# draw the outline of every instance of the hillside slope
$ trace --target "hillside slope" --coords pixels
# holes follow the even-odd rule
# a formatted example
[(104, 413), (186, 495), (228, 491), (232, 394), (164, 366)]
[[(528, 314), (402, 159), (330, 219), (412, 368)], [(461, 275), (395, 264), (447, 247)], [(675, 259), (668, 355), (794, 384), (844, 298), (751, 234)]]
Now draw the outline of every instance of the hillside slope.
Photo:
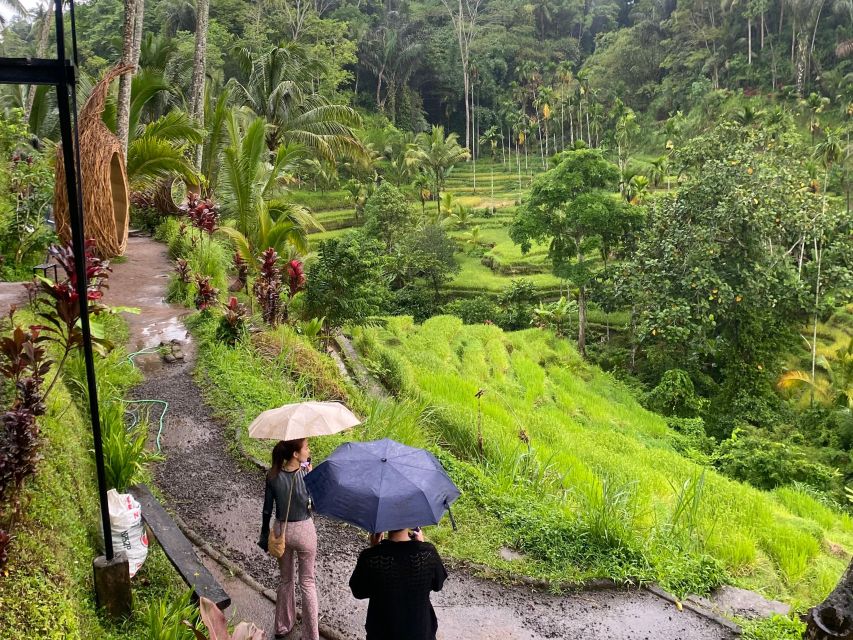
[[(496, 520), (498, 528), (490, 530), (487, 553), (498, 554), (501, 546), (513, 547), (525, 554), (518, 570), (562, 580), (579, 580), (594, 576), (651, 578), (678, 592), (707, 589), (719, 582), (733, 582), (803, 606), (819, 600), (833, 587), (848, 561), (853, 544), (853, 519), (832, 511), (801, 491), (788, 487), (769, 493), (732, 481), (683, 457), (686, 437), (671, 430), (661, 417), (642, 408), (627, 388), (581, 359), (569, 342), (537, 329), (508, 334), (491, 325), (464, 325), (453, 317), (437, 317), (417, 326), (408, 318), (389, 318), (384, 326), (359, 330), (356, 344), (382, 378), (398, 394), (424, 402), (431, 408), (425, 415), (427, 438), (465, 463), (452, 470), (469, 491), (462, 508)], [(478, 389), (486, 390), (481, 399), (483, 444), (481, 453), (477, 439)], [(452, 548), (469, 543), (442, 530), (442, 540)]]

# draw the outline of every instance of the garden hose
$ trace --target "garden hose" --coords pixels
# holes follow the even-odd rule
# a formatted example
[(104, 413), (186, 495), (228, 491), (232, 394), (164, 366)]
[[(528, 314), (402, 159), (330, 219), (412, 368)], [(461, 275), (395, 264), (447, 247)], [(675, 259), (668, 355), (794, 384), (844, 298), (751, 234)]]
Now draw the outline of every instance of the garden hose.
[[(169, 405), (167, 401), (155, 399), (135, 399), (131, 400), (123, 400), (124, 403), (128, 405), (135, 404), (160, 404), (164, 406), (159, 419), (159, 425), (156, 440), (157, 452), (161, 453), (161, 438), (164, 427), (165, 416), (168, 410)], [(139, 424), (140, 420), (138, 413), (132, 410), (126, 410), (134, 419), (134, 423), (129, 427), (132, 428)]]
[[(157, 452), (161, 453), (161, 438), (164, 427), (165, 418), (169, 405), (167, 401), (156, 399), (136, 399), (132, 400), (122, 400), (126, 405), (137, 404), (160, 404), (164, 406), (159, 419), (159, 425), (156, 440)], [(127, 356), (127, 360), (131, 365), (135, 367), (134, 358), (139, 355), (159, 353), (159, 347), (149, 347), (132, 353)], [(131, 428), (135, 427), (140, 422), (140, 418), (137, 412), (129, 409), (125, 411), (130, 414), (134, 420)]]

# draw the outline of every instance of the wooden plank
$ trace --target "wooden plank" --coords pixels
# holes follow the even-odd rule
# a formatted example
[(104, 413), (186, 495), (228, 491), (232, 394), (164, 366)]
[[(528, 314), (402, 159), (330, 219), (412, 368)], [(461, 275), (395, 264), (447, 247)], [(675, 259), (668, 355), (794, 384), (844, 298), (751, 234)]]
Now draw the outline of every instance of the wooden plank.
[(192, 587), (197, 598), (203, 596), (214, 602), (220, 610), (230, 606), (231, 599), (218, 582), (198, 558), (191, 543), (157, 500), (145, 484), (137, 484), (128, 490), (141, 505), (143, 518), (171, 562), (186, 583)]

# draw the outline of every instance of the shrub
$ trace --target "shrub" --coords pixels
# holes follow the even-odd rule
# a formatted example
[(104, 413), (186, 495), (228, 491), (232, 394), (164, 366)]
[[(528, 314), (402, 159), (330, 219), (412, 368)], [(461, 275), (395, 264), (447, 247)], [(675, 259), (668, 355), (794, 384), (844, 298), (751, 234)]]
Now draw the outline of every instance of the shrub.
[(706, 434), (703, 418), (688, 418), (670, 417), (666, 419), (668, 426), (675, 432), (672, 443), (674, 449), (686, 457), (699, 463), (707, 465), (710, 461), (710, 455), (714, 452), (715, 440)]
[(691, 418), (697, 416), (704, 408), (708, 402), (696, 395), (693, 383), (688, 373), (680, 369), (670, 369), (663, 374), (657, 386), (650, 392), (646, 396), (644, 405), (651, 410), (666, 416), (674, 416), (682, 418)]
[(438, 308), (436, 304), (436, 300), (432, 291), (425, 287), (414, 285), (409, 285), (393, 292), (392, 306), (392, 313), (395, 315), (411, 315), (416, 322), (422, 322), (435, 314)]
[(805, 483), (824, 491), (836, 489), (839, 482), (839, 473), (825, 465), (814, 461), (805, 448), (772, 439), (757, 430), (745, 429), (736, 429), (729, 439), (722, 441), (714, 455), (714, 464), (720, 471), (733, 478), (747, 482), (758, 488), (769, 490), (797, 481)]
[(530, 326), (533, 315), (533, 305), (536, 294), (535, 286), (531, 280), (522, 278), (512, 280), (510, 285), (497, 297), (502, 312), (499, 317), (498, 324), (506, 330), (516, 330), (525, 329)]
[(273, 326), (278, 323), (282, 315), (282, 305), (281, 296), (282, 286), (281, 273), (277, 264), (279, 256), (275, 250), (271, 247), (264, 251), (258, 259), (260, 264), (259, 273), (253, 285), (253, 292), (261, 308), (262, 317), (265, 322)]
[(245, 336), (247, 332), (246, 322), (247, 310), (244, 304), (238, 302), (237, 297), (231, 296), (227, 304), (224, 304), (224, 313), (219, 322), (216, 332), (216, 339), (229, 345), (233, 346)]
[(482, 295), (472, 298), (460, 298), (449, 303), (444, 306), (443, 311), (446, 314), (453, 315), (459, 318), (466, 324), (498, 323), (501, 315), (501, 312), (494, 299), (486, 295)]
[(125, 421), (125, 411), (124, 404), (114, 396), (99, 400), (99, 409), (101, 422), (104, 462), (107, 485), (122, 493), (138, 480), (144, 464), (152, 457), (145, 449), (147, 434), (147, 421), (143, 420), (128, 428)]
[(218, 298), (219, 291), (212, 285), (210, 276), (202, 276), (196, 273), (195, 281), (196, 289), (196, 293), (194, 298), (194, 302), (196, 309), (203, 312), (208, 311), (216, 305)]

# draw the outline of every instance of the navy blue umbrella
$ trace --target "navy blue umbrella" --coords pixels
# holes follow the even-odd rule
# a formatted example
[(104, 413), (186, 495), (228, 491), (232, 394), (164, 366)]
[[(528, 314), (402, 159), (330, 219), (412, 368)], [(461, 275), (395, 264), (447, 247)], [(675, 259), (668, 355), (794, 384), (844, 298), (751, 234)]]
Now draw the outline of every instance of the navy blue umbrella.
[(407, 446), (389, 439), (383, 439), (378, 441), (345, 443), (337, 448), (328, 458), (304, 478), (317, 513), (345, 521), (372, 532), (380, 532), (436, 524), (460, 493), (436, 458), (427, 451)]

